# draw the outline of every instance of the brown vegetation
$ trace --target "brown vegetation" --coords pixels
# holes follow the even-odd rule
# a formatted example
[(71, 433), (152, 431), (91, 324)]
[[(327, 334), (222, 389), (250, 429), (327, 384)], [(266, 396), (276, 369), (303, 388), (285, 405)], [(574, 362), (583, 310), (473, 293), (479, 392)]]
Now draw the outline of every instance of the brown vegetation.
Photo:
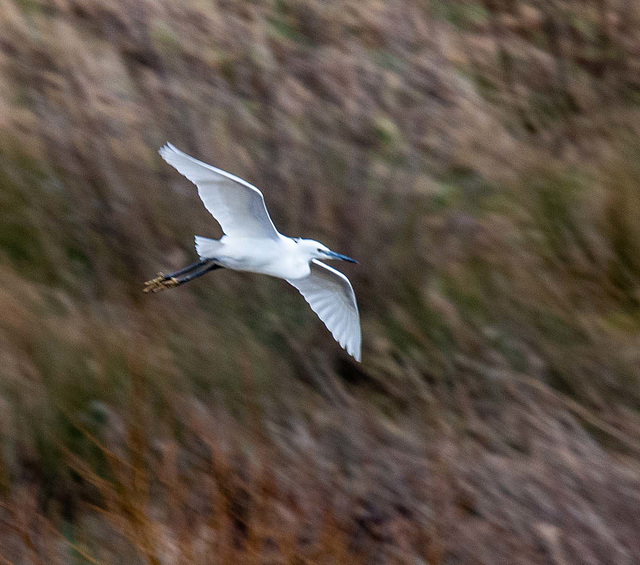
[[(633, 1), (523, 1), (305, 0), (243, 1), (3, 0), (0, 11), (0, 563), (225, 563), (632, 564), (640, 558), (640, 195), (639, 172), (640, 11)], [(155, 150), (166, 141), (261, 186), (276, 225), (286, 234), (315, 237), (362, 262), (347, 272), (355, 286), (363, 318), (364, 364), (347, 359), (296, 292), (277, 280), (222, 271), (158, 297), (141, 294), (141, 283), (157, 270), (178, 267), (193, 258), (192, 234), (218, 235), (190, 184), (161, 162)]]

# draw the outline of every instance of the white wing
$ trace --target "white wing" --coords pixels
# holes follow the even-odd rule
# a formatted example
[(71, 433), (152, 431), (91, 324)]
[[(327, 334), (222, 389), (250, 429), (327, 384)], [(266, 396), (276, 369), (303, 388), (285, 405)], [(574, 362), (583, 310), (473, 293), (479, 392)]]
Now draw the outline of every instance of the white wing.
[(298, 289), (313, 310), (324, 323), (341, 346), (358, 361), (361, 361), (361, 335), (359, 313), (354, 292), (350, 282), (344, 274), (321, 262), (314, 259), (311, 263), (311, 274), (307, 277), (299, 279), (288, 280), (289, 283)]
[(168, 142), (159, 152), (163, 159), (196, 185), (198, 193), (206, 208), (219, 223), (225, 235), (247, 238), (259, 238), (278, 239), (279, 235), (268, 214), (262, 193), (255, 187), (247, 182), (231, 174), (211, 166), (192, 157), (179, 150)]

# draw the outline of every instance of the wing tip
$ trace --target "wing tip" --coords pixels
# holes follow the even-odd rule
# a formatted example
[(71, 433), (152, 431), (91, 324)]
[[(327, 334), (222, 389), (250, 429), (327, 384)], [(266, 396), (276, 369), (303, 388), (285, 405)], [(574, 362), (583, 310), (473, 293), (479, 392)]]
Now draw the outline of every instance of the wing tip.
[(346, 352), (358, 362), (361, 363), (362, 357), (362, 351), (361, 338), (359, 335), (355, 340), (347, 338), (340, 339), (334, 333), (333, 335), (334, 338)]
[(181, 154), (181, 151), (177, 149), (174, 145), (167, 141), (163, 146), (159, 148), (158, 153), (166, 162), (171, 154), (177, 154), (177, 155)]
[(349, 345), (351, 346), (345, 348), (348, 354), (352, 356), (358, 363), (362, 363), (362, 359), (361, 344), (359, 343), (356, 345)]
[(344, 340), (339, 339), (336, 335), (332, 333), (333, 337), (348, 355), (350, 355), (353, 359), (359, 363), (362, 363), (361, 345), (354, 345)]

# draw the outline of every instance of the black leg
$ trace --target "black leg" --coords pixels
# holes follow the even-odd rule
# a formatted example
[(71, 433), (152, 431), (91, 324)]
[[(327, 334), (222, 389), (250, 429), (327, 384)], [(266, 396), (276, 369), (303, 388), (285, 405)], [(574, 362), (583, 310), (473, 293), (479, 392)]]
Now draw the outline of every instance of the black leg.
[(144, 283), (145, 288), (144, 291), (146, 292), (150, 292), (167, 281), (174, 277), (179, 276), (198, 268), (207, 262), (201, 259), (197, 262), (175, 272), (169, 274), (165, 274), (162, 272), (158, 272), (158, 276), (153, 279), (149, 280)]
[(200, 259), (199, 261), (177, 271), (172, 273), (166, 274), (159, 272), (157, 277), (145, 282), (146, 291), (151, 291), (158, 286), (171, 279), (182, 275), (192, 271), (201, 267), (206, 264), (208, 264), (210, 260)]
[(143, 291), (147, 293), (151, 292), (155, 293), (165, 289), (174, 287), (194, 279), (203, 275), (207, 272), (222, 267), (216, 264), (213, 259), (203, 259), (196, 263), (168, 275), (160, 273), (158, 277), (146, 282)]
[(202, 259), (197, 262), (175, 272), (167, 274), (162, 275), (166, 278), (178, 277), (186, 273), (194, 270), (206, 264), (208, 264), (209, 260)]
[(182, 276), (174, 277), (178, 285), (188, 282), (203, 275), (212, 270), (218, 269), (223, 267), (214, 263), (209, 264), (205, 264), (205, 266), (198, 270), (194, 270), (191, 272)]

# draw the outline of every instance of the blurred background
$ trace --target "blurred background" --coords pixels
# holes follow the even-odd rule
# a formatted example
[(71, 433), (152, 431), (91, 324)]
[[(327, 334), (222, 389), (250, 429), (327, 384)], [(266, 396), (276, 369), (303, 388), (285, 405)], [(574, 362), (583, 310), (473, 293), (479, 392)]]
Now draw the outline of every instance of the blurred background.
[[(404, 563), (409, 564), (631, 564), (640, 561), (640, 5), (630, 0), (253, 0), (0, 0), (0, 561), (4, 564)], [(364, 342), (362, 365), (345, 355), (293, 287), (271, 278), (220, 271), (175, 290), (152, 296), (141, 294), (143, 280), (194, 261), (193, 235), (221, 235), (190, 183), (160, 159), (156, 150), (166, 142), (260, 186), (276, 226), (287, 235), (315, 238), (361, 262), (341, 269), (351, 278), (360, 304)]]

